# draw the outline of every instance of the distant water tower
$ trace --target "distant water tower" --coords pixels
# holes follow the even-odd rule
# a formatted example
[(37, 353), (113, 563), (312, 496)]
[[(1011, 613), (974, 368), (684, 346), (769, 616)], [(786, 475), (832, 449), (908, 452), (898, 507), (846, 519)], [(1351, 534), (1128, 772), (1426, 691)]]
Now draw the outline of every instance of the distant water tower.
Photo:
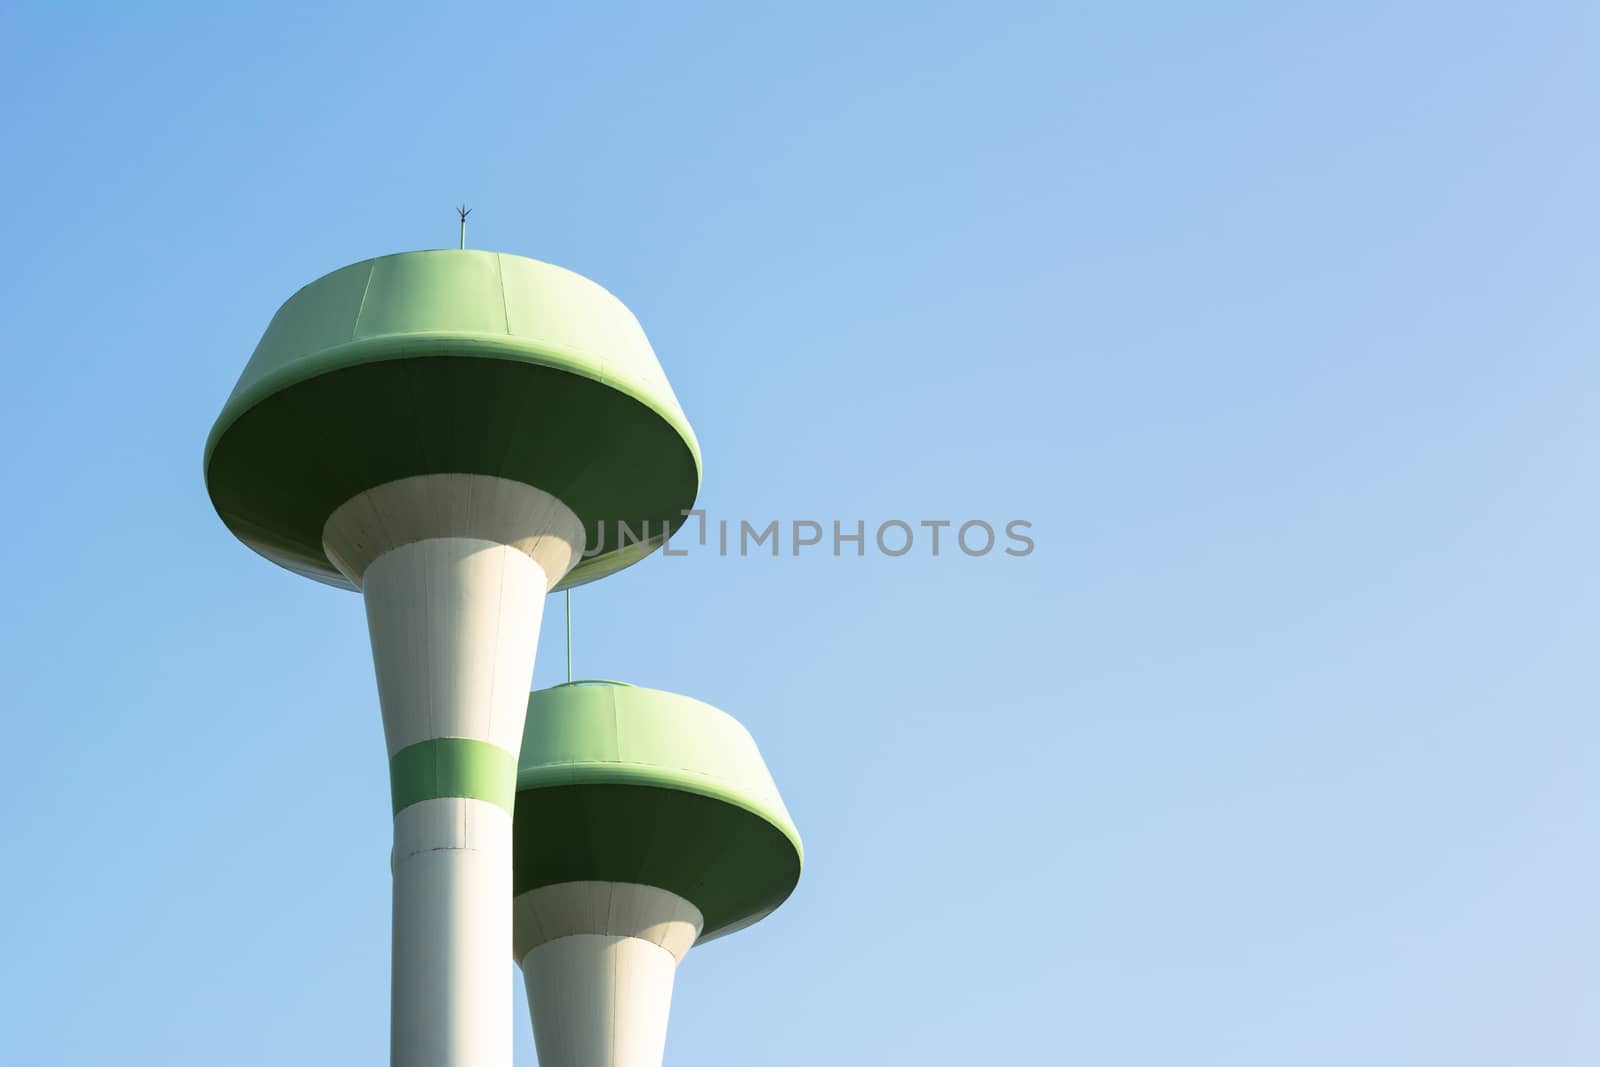
[[(391, 1063), (405, 1067), (510, 1067), (513, 996), (505, 961), (512, 945), (513, 811), (538, 631), (547, 592), (609, 575), (647, 553), (692, 507), (701, 479), (697, 442), (633, 314), (601, 287), (561, 268), (511, 255), (463, 249), (390, 255), (344, 267), (299, 290), (275, 314), (210, 434), (205, 453), (205, 483), (221, 520), (247, 546), (293, 572), (363, 593), (388, 751), (394, 815)], [(653, 537), (642, 547), (590, 542), (619, 523)], [(532, 856), (546, 864), (545, 828), (522, 819)], [(548, 831), (554, 841), (575, 832), (553, 811)], [(646, 883), (695, 902), (678, 882)], [(622, 883), (620, 869), (601, 866), (596, 876)], [(556, 974), (553, 989), (577, 989)]]
[(801, 872), (802, 844), (755, 743), (743, 726), (722, 711), (684, 696), (612, 682), (580, 682), (532, 693), (517, 783), (515, 822), (515, 891), (513, 956), (523, 969), (541, 1067), (660, 1067), (676, 968), (692, 946), (748, 926), (774, 910), (793, 890)]

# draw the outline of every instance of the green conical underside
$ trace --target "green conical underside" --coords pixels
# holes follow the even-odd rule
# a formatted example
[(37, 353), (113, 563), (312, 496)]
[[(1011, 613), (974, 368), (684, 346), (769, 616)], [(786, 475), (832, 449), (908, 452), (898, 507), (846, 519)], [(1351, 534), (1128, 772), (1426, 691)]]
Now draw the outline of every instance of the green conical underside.
[[(205, 457), (206, 484), (219, 515), (238, 537), (270, 560), (332, 585), (349, 585), (323, 554), (320, 534), (330, 512), (360, 491), (407, 476), (444, 473), (489, 474), (531, 484), (562, 499), (583, 520), (591, 554), (566, 577), (563, 587), (594, 580), (641, 558), (682, 522), (699, 489), (700, 461), (697, 443), (639, 323), (608, 291), (571, 271), (522, 257), (472, 249), (402, 253), (357, 263), (320, 278), (291, 297), (273, 318), (210, 434)], [(616, 523), (650, 540), (619, 550)]]
[(678, 694), (610, 683), (578, 683), (531, 693), (518, 773), (514, 818), (514, 892), (570, 881), (589, 880), (632, 882), (667, 889), (694, 903), (705, 917), (701, 941), (747, 926), (774, 910), (794, 890), (804, 861), (800, 839), (752, 737), (738, 722), (714, 707)]

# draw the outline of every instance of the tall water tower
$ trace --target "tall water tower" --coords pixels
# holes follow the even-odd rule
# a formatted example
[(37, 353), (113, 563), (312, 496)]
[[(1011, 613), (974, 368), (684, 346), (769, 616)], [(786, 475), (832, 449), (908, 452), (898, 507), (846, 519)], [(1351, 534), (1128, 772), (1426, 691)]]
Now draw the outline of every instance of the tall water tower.
[[(697, 442), (636, 319), (612, 294), (574, 273), (523, 257), (464, 249), (397, 254), (357, 263), (320, 278), (293, 295), (273, 317), (213, 428), (205, 449), (205, 482), (218, 515), (244, 544), (291, 571), (364, 594), (388, 753), (394, 814), (391, 1062), (402, 1067), (510, 1067), (513, 994), (505, 962), (512, 939), (512, 815), (520, 750), (543, 604), (548, 591), (601, 577), (636, 561), (682, 521), (699, 491), (700, 465)], [(616, 523), (651, 536), (645, 545), (618, 546)]]

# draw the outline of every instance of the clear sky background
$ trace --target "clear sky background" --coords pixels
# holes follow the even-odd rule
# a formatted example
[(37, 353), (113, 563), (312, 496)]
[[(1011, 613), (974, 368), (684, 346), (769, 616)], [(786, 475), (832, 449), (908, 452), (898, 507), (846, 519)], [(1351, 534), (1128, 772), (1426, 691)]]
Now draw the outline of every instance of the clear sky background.
[[(690, 954), (678, 975), (668, 1064), (1556, 1065), (1600, 1063), (1600, 561), (1600, 363), (1600, 10), (1587, 4), (825, 5), (6, 5), (0, 13), (3, 554), (0, 933), (0, 1059), (16, 1064), (381, 1064), (387, 1057), (390, 811), (376, 697), (360, 600), (280, 571), (235, 543), (208, 506), (200, 471), (207, 430), (274, 309), (314, 276), (373, 254), (456, 244), (455, 203), (472, 205), (470, 244), (556, 261), (610, 287), (642, 320), (704, 445), (703, 505), (715, 520), (1030, 520), (1031, 557), (904, 556), (656, 559), (574, 595), (577, 672), (687, 692), (729, 710), (755, 733), (807, 843), (807, 870), (793, 899), (763, 924)], [(563, 678), (559, 600), (551, 601), (536, 683)], [(534, 1057), (518, 978), (518, 1065)]]

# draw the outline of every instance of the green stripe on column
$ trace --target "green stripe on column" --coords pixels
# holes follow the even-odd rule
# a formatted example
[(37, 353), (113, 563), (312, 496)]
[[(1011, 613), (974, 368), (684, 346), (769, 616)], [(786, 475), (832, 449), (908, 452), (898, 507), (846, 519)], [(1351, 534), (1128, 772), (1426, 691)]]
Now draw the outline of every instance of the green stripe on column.
[(393, 811), (397, 814), (406, 807), (424, 800), (447, 797), (465, 797), (493, 803), (510, 813), (513, 809), (516, 785), (517, 759), (512, 753), (487, 742), (464, 738), (437, 738), (411, 745), (399, 751), (391, 758), (390, 770)]

